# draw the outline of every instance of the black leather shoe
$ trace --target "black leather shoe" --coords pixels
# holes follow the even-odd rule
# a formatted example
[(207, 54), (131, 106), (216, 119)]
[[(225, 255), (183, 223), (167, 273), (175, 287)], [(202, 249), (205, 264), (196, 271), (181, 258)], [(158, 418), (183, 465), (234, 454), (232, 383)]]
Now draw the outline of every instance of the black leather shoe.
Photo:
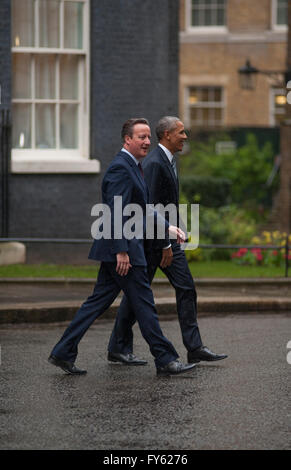
[(208, 349), (206, 346), (202, 346), (194, 351), (188, 352), (187, 358), (189, 363), (197, 363), (201, 361), (216, 361), (221, 360), (227, 358), (227, 355), (223, 354), (217, 354)]
[(165, 366), (157, 368), (157, 375), (160, 376), (165, 376), (176, 375), (188, 372), (193, 369), (196, 365), (197, 364), (182, 364), (180, 361), (176, 360), (169, 363)]
[(77, 368), (72, 362), (62, 360), (53, 355), (51, 355), (48, 359), (49, 363), (61, 368), (63, 370), (67, 373), (73, 375), (83, 375), (87, 373), (87, 372), (88, 371)]
[(147, 361), (137, 358), (133, 353), (129, 353), (125, 354), (119, 353), (108, 352), (108, 361), (113, 362), (117, 362), (132, 366), (145, 365), (147, 364)]

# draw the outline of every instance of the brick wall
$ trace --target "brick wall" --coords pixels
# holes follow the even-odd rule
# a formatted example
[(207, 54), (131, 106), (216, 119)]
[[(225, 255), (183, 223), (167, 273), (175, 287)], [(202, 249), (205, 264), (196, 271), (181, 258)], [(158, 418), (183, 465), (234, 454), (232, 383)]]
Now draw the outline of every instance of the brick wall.
[(185, 117), (185, 87), (192, 86), (212, 86), (217, 85), (224, 88), (226, 101), (225, 126), (270, 126), (270, 100), (269, 91), (273, 83), (264, 76), (259, 75), (255, 91), (245, 91), (240, 89), (237, 70), (245, 64), (246, 59), (250, 59), (257, 68), (265, 70), (284, 70), (286, 62), (286, 34), (271, 32), (271, 0), (261, 0), (257, 2), (250, 0), (227, 0), (227, 33), (192, 34), (184, 30), (185, 24), (185, 11), (186, 0), (180, 0), (180, 15), (184, 20), (179, 22), (182, 33), (180, 37), (180, 64), (179, 111), (181, 116)]
[(262, 0), (258, 1), (248, 0), (240, 1), (242, 0), (228, 0), (227, 2), (228, 6), (227, 11), (228, 27), (231, 32), (253, 32), (264, 31), (270, 28), (271, 22), (271, 0)]

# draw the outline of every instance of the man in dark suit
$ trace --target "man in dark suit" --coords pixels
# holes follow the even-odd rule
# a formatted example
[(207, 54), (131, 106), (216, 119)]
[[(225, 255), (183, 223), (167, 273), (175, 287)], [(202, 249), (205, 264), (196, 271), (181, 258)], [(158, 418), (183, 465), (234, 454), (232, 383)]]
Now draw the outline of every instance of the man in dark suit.
[[(147, 276), (145, 255), (144, 251), (143, 228), (140, 237), (136, 236), (130, 239), (125, 234), (124, 227), (129, 218), (125, 209), (130, 204), (134, 204), (140, 209), (142, 222), (145, 228), (146, 205), (148, 201), (148, 191), (143, 176), (140, 163), (147, 153), (150, 145), (150, 130), (148, 122), (144, 119), (129, 119), (122, 128), (123, 148), (114, 159), (105, 174), (102, 184), (102, 197), (103, 205), (110, 209), (110, 216), (103, 220), (103, 230), (109, 224), (110, 236), (97, 233), (88, 258), (102, 261), (93, 293), (83, 304), (59, 341), (54, 347), (49, 358), (50, 363), (61, 368), (66, 372), (72, 374), (83, 374), (87, 372), (76, 367), (75, 362), (78, 352), (78, 345), (81, 339), (94, 320), (109, 308), (121, 290), (125, 293), (130, 302), (134, 307), (134, 313), (140, 327), (143, 336), (149, 345), (151, 352), (154, 357), (158, 375), (167, 375), (178, 374), (189, 371), (193, 365), (189, 364), (185, 365), (177, 360), (178, 355), (174, 347), (164, 336), (160, 328), (152, 294)], [(171, 225), (154, 212), (153, 216), (157, 225), (163, 223), (170, 235), (176, 237), (178, 241), (183, 241), (185, 236), (179, 228)], [(132, 364), (142, 364), (146, 361), (140, 361), (131, 354), (128, 358)], [(121, 202), (121, 206), (115, 211), (116, 196)]]
[[(169, 245), (169, 240), (156, 239), (148, 247), (150, 252), (147, 254), (149, 283), (153, 280), (156, 270), (160, 266), (174, 288), (176, 293), (177, 311), (184, 345), (187, 351), (188, 363), (196, 363), (202, 361), (215, 361), (228, 357), (224, 354), (216, 354), (203, 345), (201, 338), (197, 321), (197, 295), (193, 279), (189, 269), (185, 254), (180, 245), (174, 241)], [(179, 118), (167, 116), (159, 121), (156, 132), (159, 143), (155, 149), (150, 152), (143, 165), (145, 179), (149, 189), (150, 203), (166, 205), (173, 204), (176, 208), (179, 221), (179, 184), (174, 154), (182, 150), (184, 142), (187, 138), (183, 124)], [(122, 357), (133, 352), (133, 342), (132, 325), (136, 321), (130, 300), (124, 296), (121, 303), (108, 347), (108, 360), (115, 354), (119, 354), (121, 362), (126, 362)]]

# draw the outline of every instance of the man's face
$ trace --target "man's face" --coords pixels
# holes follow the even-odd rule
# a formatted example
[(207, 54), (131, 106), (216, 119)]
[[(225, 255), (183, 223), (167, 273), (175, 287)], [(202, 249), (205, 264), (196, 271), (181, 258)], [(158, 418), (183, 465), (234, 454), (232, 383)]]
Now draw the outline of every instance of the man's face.
[(177, 152), (182, 151), (184, 143), (187, 138), (187, 137), (183, 123), (179, 120), (176, 124), (176, 128), (171, 131), (167, 131), (165, 132), (165, 136), (167, 140), (169, 150), (170, 150), (173, 154)]
[(132, 137), (125, 135), (125, 147), (136, 159), (140, 160), (144, 158), (147, 154), (150, 146), (151, 132), (149, 127), (145, 124), (136, 124), (133, 128), (133, 133)]

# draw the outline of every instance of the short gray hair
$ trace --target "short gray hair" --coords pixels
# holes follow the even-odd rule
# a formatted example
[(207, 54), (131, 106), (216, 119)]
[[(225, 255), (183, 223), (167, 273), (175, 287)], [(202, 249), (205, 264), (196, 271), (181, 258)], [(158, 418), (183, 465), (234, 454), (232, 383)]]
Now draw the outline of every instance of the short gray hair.
[(158, 140), (161, 140), (166, 130), (167, 131), (171, 131), (175, 129), (177, 122), (181, 122), (181, 119), (177, 117), (173, 116), (163, 116), (159, 121), (156, 127), (156, 133)]

